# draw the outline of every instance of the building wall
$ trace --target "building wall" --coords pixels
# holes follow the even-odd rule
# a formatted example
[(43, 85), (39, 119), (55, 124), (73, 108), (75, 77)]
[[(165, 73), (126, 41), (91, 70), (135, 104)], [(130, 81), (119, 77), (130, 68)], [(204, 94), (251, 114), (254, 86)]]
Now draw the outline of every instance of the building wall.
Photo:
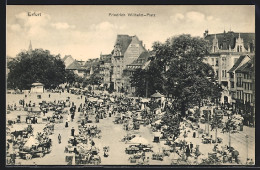
[(133, 39), (132, 40), (126, 51), (124, 55), (124, 67), (125, 69), (126, 65), (130, 64), (136, 59), (140, 56), (141, 53), (145, 51), (144, 47), (142, 45), (142, 41), (138, 41), (140, 40), (135, 36), (131, 38)]
[(44, 91), (44, 87), (42, 86), (36, 86), (31, 88), (31, 93), (43, 93)]
[(125, 88), (130, 85), (128, 84), (130, 83), (123, 79), (123, 70), (126, 69), (127, 65), (131, 64), (132, 62), (138, 58), (141, 54), (141, 53), (145, 51), (145, 49), (143, 46), (142, 41), (141, 41), (135, 36), (133, 36), (131, 42), (128, 46), (124, 54), (121, 53), (120, 49), (120, 45), (115, 45), (114, 49), (114, 53), (112, 57), (113, 72), (112, 76), (112, 80), (114, 83), (114, 88), (118, 93), (122, 88), (123, 87)]

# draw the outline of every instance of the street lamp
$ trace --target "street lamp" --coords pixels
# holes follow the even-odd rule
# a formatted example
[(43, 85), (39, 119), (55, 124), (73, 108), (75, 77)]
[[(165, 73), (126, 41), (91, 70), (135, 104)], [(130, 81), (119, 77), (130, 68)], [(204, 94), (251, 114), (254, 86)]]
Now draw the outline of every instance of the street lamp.
[(246, 141), (247, 153), (247, 161), (248, 159), (248, 137), (250, 136), (246, 135), (245, 138), (246, 136)]

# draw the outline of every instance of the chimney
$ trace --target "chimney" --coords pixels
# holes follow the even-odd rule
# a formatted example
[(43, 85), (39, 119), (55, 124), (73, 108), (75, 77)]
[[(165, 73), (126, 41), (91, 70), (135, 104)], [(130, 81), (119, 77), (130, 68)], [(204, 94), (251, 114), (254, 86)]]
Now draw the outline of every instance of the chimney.
[(209, 31), (207, 30), (206, 29), (203, 35), (205, 39), (206, 35), (207, 36)]

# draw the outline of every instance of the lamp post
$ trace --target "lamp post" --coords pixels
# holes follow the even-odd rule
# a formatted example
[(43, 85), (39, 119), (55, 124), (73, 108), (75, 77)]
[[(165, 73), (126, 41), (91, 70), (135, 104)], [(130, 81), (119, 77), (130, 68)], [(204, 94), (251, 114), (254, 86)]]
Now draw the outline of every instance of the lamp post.
[(250, 136), (246, 135), (245, 138), (246, 136), (246, 141), (247, 153), (247, 161), (248, 159), (248, 137)]

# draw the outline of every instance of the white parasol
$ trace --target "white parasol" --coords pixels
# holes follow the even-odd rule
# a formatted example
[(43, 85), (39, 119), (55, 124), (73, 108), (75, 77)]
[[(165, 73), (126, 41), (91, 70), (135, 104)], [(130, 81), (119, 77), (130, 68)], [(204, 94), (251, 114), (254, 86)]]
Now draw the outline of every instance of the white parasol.
[(146, 98), (142, 98), (141, 101), (143, 103), (148, 103), (149, 101), (150, 100)]
[(97, 100), (97, 102), (102, 103), (103, 101), (104, 100), (101, 99)]
[(132, 139), (129, 143), (142, 144), (149, 144), (149, 143), (145, 138), (141, 137), (136, 137)]
[(39, 144), (39, 142), (32, 136), (31, 135), (29, 139), (28, 139), (24, 145), (24, 147), (26, 147), (31, 148), (34, 144), (35, 146)]
[(156, 122), (155, 120), (155, 124), (160, 124), (161, 122), (161, 120), (157, 120)]

